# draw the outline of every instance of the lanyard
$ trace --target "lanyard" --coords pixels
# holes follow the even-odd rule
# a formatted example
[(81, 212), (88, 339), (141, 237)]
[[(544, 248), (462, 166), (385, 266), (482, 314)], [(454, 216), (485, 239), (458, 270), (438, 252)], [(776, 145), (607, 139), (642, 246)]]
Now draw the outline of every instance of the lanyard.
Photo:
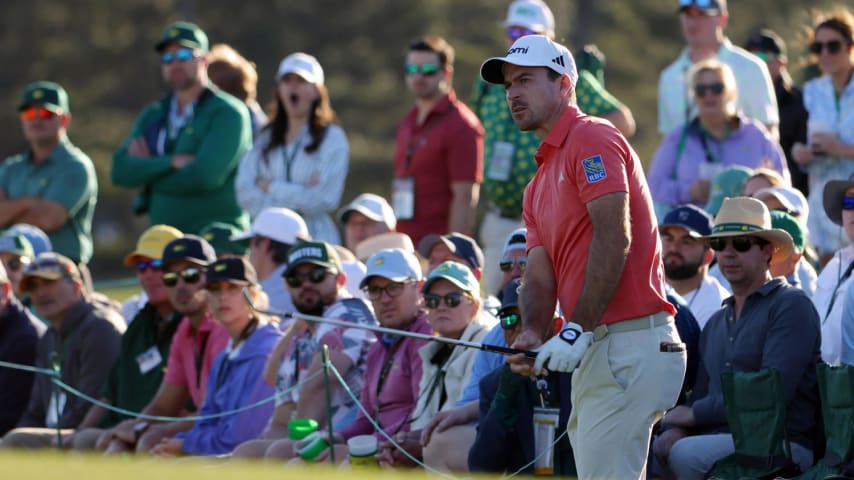
[[(848, 265), (848, 266), (843, 274), (838, 280), (836, 285), (833, 291), (824, 317), (822, 320), (822, 324), (824, 324), (829, 316), (833, 307), (840, 287), (842, 283), (849, 279), (854, 269), (854, 260)], [(840, 265), (841, 268), (841, 261)]]
[(299, 152), (302, 148), (303, 142), (305, 135), (305, 131), (303, 131), (298, 138), (294, 147), (288, 155), (287, 150), (287, 146), (283, 146), (283, 156), (285, 160), (285, 178), (286, 182), (291, 182), (291, 172), (295, 158)]

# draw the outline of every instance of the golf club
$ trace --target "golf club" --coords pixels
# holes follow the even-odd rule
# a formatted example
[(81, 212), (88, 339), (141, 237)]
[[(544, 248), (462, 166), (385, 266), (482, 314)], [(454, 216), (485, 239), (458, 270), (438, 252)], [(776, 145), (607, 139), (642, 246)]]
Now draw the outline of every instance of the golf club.
[(247, 289), (243, 289), (243, 296), (252, 310), (259, 313), (272, 316), (298, 318), (313, 322), (328, 324), (346, 328), (354, 328), (392, 335), (415, 338), (430, 341), (434, 341), (467, 348), (472, 348), (494, 353), (507, 354), (523, 354), (529, 358), (536, 358), (537, 352), (481, 343), (471, 342), (420, 333), (369, 325), (360, 324), (294, 312), (286, 312), (260, 309), (255, 307)]

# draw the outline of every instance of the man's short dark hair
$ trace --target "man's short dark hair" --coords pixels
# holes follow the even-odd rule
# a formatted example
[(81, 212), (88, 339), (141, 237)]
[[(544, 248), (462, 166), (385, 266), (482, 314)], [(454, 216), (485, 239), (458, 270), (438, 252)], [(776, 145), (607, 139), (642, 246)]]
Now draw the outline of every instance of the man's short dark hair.
[(436, 53), (440, 61), (440, 66), (444, 69), (449, 67), (453, 67), (454, 59), (454, 48), (443, 38), (438, 36), (428, 35), (420, 38), (411, 43), (409, 47), (409, 51), (423, 51)]

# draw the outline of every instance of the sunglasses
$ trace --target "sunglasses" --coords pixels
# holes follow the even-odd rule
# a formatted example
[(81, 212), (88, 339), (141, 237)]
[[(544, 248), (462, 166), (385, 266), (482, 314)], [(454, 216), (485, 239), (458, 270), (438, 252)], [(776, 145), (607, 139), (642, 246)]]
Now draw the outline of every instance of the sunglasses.
[(161, 63), (165, 65), (176, 61), (184, 63), (193, 60), (196, 56), (193, 50), (184, 48), (186, 49), (180, 49), (173, 52), (169, 52), (161, 54)]
[(421, 75), (426, 76), (431, 76), (439, 72), (440, 68), (438, 64), (433, 63), (420, 65), (416, 64), (408, 63), (404, 65), (405, 73), (410, 76), (414, 76), (420, 73)]
[(306, 280), (307, 280), (314, 284), (319, 284), (323, 282), (330, 270), (320, 267), (318, 267), (307, 272), (301, 273), (290, 273), (284, 277), (288, 285), (292, 288), (300, 288)]
[(540, 33), (525, 27), (514, 27), (516, 26), (507, 28), (507, 38), (512, 41), (518, 40), (520, 38), (524, 36), (531, 35), (536, 35)]
[(502, 329), (508, 330), (516, 327), (519, 322), (521, 318), (520, 313), (508, 313), (506, 314), (499, 314), (499, 318)]
[(708, 91), (716, 95), (720, 95), (724, 90), (724, 84), (719, 82), (718, 83), (706, 84), (698, 84), (694, 86), (694, 92), (697, 97), (703, 97)]
[(443, 296), (434, 294), (427, 294), (423, 295), (425, 306), (429, 309), (437, 309), (443, 300), (446, 306), (450, 308), (457, 308), (461, 303), (463, 298), (469, 298), (468, 294), (460, 292), (451, 292)]
[(363, 288), (363, 290), (370, 300), (376, 301), (381, 299), (383, 292), (384, 292), (391, 298), (399, 297), (403, 292), (405, 285), (415, 282), (409, 281), (406, 282), (392, 282), (383, 287), (372, 285), (368, 285)]
[(136, 266), (138, 273), (142, 273), (150, 268), (154, 271), (160, 271), (162, 266), (162, 260), (158, 259), (154, 259), (146, 261), (141, 261), (137, 262)]
[(679, 6), (681, 7), (696, 6), (702, 8), (708, 8), (716, 5), (715, 0), (679, 0)]
[(20, 111), (20, 117), (25, 120), (33, 120), (37, 118), (44, 120), (48, 120), (58, 117), (59, 113), (46, 109), (42, 107), (29, 107), (25, 109)]
[(499, 266), (502, 272), (510, 272), (514, 267), (514, 265), (518, 265), (521, 271), (525, 271), (527, 263), (527, 257), (519, 257), (517, 258), (503, 258), (499, 264)]
[(836, 54), (840, 52), (844, 43), (840, 40), (832, 40), (827, 42), (823, 42), (815, 41), (809, 45), (809, 51), (815, 55), (820, 55), (824, 49), (830, 54)]
[(3, 263), (6, 269), (10, 271), (17, 272), (19, 271), (30, 263), (30, 259), (26, 257), (13, 257), (8, 260), (4, 260)]
[(177, 285), (179, 277), (184, 280), (184, 283), (189, 284), (195, 284), (200, 281), (202, 272), (199, 268), (191, 267), (178, 272), (167, 272), (162, 275), (163, 284), (169, 287), (173, 287)]
[(849, 196), (845, 196), (842, 200), (842, 209), (845, 210), (854, 210), (854, 197)]
[(734, 250), (741, 253), (746, 252), (751, 249), (753, 245), (766, 245), (768, 242), (757, 237), (741, 236), (726, 238), (724, 237), (713, 238), (709, 239), (708, 242), (711, 249), (717, 252), (723, 251), (726, 248), (728, 241), (731, 241)]

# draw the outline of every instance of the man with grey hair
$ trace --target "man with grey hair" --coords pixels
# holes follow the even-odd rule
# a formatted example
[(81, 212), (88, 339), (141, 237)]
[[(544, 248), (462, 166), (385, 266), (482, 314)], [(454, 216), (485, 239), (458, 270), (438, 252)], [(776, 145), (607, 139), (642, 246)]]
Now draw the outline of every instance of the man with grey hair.
[[(25, 269), (21, 284), (22, 292), (29, 293), (36, 312), (48, 322), (49, 328), (38, 344), (35, 366), (49, 369), (58, 364), (62, 382), (89, 396), (96, 396), (120, 351), (121, 337), (125, 329), (125, 322), (118, 313), (110, 309), (101, 309), (86, 296), (80, 274), (75, 263), (65, 256), (51, 252), (39, 254)], [(63, 439), (82, 421), (90, 405), (82, 398), (55, 387), (50, 376), (40, 375), (35, 380), (28, 405), (16, 428), (4, 436), (0, 447), (49, 447), (57, 441), (57, 429), (61, 429)]]

